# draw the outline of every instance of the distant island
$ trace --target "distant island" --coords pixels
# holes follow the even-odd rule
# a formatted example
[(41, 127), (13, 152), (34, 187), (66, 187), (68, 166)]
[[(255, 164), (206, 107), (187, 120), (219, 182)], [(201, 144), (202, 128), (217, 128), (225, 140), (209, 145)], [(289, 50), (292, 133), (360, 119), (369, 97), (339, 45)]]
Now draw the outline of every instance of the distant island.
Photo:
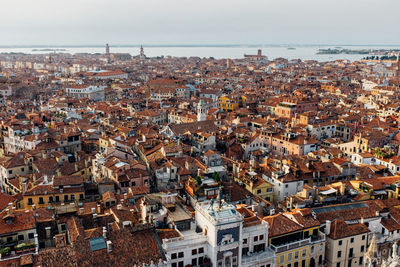
[(53, 49), (49, 48), (38, 49), (34, 48), (36, 49), (32, 49), (32, 51), (67, 51), (66, 49), (62, 48), (57, 48)]
[(368, 49), (339, 49), (337, 48), (333, 49), (329, 48), (327, 49), (319, 49), (317, 53), (318, 54), (325, 54), (329, 55), (338, 54), (369, 54), (374, 50)]

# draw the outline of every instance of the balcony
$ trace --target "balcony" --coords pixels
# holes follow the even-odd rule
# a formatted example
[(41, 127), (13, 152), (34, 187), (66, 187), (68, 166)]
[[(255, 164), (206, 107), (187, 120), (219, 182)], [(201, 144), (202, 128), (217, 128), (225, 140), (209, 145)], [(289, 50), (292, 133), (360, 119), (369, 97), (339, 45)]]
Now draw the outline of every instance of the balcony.
[(16, 244), (17, 242), (16, 243), (15, 241), (15, 245), (11, 243), (7, 244), (2, 248), (0, 250), (0, 261), (13, 259), (19, 257), (23, 255), (32, 254), (36, 252), (36, 243), (24, 243)]
[(325, 241), (325, 234), (324, 234), (320, 232), (318, 236), (313, 236), (306, 239), (304, 239), (288, 243), (277, 246), (271, 244), (271, 249), (277, 253), (279, 253), (290, 250), (305, 246), (312, 244), (320, 243)]
[(258, 264), (266, 263), (269, 261), (275, 262), (275, 255), (273, 251), (271, 249), (267, 248), (266, 249), (265, 251), (264, 251), (253, 253), (247, 255), (243, 255), (242, 258), (242, 262), (241, 266), (254, 266)]
[(279, 253), (294, 249), (305, 246), (311, 244), (311, 238), (306, 238), (308, 239), (305, 239), (289, 243), (277, 246), (275, 246), (271, 244), (271, 249), (277, 253)]

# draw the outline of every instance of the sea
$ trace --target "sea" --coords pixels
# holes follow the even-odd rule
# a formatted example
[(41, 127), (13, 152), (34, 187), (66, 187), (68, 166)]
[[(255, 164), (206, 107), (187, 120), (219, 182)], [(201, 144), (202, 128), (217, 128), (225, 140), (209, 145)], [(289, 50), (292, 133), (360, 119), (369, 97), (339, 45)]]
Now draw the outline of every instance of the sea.
[[(317, 53), (319, 49), (389, 49), (400, 49), (400, 45), (383, 46), (379, 45), (371, 46), (373, 45), (143, 45), (144, 50), (146, 57), (172, 56), (175, 57), (193, 57), (224, 59), (226, 58), (237, 59), (243, 58), (244, 54), (256, 54), (258, 49), (262, 49), (262, 54), (272, 60), (279, 57), (290, 59), (315, 60), (323, 62), (341, 59), (346, 59), (352, 61), (359, 60), (368, 55), (352, 54), (336, 54), (330, 55)], [(52, 53), (51, 49), (55, 49), (54, 53), (105, 53), (105, 46), (39, 46), (0, 46), (0, 53), (18, 53), (35, 54)], [(110, 45), (110, 53), (128, 53), (134, 56), (140, 54), (140, 45)]]

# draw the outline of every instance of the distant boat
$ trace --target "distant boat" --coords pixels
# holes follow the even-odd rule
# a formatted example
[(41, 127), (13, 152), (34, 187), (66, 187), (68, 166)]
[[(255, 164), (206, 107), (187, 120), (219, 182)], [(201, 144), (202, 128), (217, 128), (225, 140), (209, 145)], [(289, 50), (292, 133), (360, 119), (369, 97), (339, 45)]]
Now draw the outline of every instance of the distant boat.
[(293, 47), (289, 47), (286, 49), (291, 50), (295, 50), (297, 49)]

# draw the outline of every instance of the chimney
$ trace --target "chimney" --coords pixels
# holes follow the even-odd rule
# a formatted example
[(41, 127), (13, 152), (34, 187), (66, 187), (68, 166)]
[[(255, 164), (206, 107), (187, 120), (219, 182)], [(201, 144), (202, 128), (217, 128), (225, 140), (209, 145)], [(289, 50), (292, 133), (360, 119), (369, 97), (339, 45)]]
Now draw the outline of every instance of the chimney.
[(118, 204), (117, 207), (118, 210), (121, 210), (122, 209), (122, 205), (120, 204)]
[(106, 227), (103, 227), (103, 238), (106, 239), (107, 237), (107, 232)]
[(345, 195), (345, 191), (346, 187), (344, 183), (342, 182), (340, 186), (340, 193), (343, 197)]
[(331, 221), (330, 220), (326, 220), (325, 234), (328, 235), (330, 234), (331, 226)]
[(290, 196), (289, 201), (289, 206), (290, 204), (289, 209), (293, 209), (293, 196)]
[(48, 239), (51, 238), (51, 227), (45, 227), (46, 234), (46, 238)]
[(28, 183), (24, 182), (22, 184), (22, 193), (25, 194), (27, 190), (27, 184)]
[(44, 184), (48, 184), (48, 176), (46, 175), (44, 175)]
[(106, 243), (107, 245), (107, 251), (108, 253), (112, 252), (112, 243), (109, 239)]
[(97, 213), (101, 214), (99, 213), (101, 213), (101, 208), (100, 204), (97, 204)]
[(78, 172), (78, 166), (75, 162), (74, 166), (75, 168), (75, 172)]
[(127, 193), (124, 193), (124, 199), (127, 200)]
[(79, 213), (82, 214), (84, 213), (84, 208), (82, 207), (80, 208), (79, 209)]
[(91, 208), (92, 215), (93, 214), (95, 214), (95, 208)]

